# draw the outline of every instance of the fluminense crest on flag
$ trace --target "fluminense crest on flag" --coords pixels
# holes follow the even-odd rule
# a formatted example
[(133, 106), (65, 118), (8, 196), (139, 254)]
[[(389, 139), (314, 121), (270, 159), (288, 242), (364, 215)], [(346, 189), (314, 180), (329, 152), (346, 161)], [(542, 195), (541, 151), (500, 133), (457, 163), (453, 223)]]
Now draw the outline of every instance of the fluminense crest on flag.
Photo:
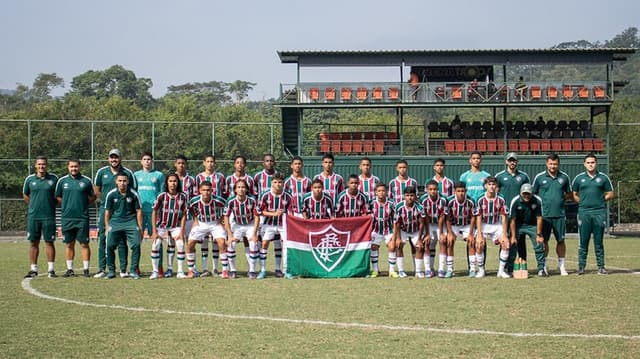
[(328, 272), (330, 272), (337, 267), (346, 254), (346, 249), (350, 241), (351, 235), (351, 231), (340, 231), (332, 225), (329, 225), (322, 230), (316, 232), (310, 231), (308, 234), (308, 239), (312, 249), (313, 256), (318, 263), (320, 265)]

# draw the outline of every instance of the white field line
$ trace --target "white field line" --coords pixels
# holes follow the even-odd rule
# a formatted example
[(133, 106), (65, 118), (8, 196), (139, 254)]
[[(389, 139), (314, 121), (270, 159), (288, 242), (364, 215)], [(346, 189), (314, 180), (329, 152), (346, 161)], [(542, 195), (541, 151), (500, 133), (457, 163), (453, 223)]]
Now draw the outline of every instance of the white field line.
[[(611, 270), (624, 271), (634, 274), (636, 274), (639, 272), (634, 272), (632, 269), (620, 267), (616, 267), (607, 265), (605, 265), (606, 268)], [(578, 263), (578, 261), (566, 259), (565, 257), (565, 263), (579, 264)], [(547, 260), (549, 259), (553, 260), (557, 262), (559, 258), (551, 256), (547, 256)], [(597, 266), (595, 263), (591, 263), (587, 262), (587, 266), (591, 266), (593, 268), (597, 268)], [(621, 257), (606, 257), (605, 255), (605, 259), (610, 258), (623, 258)], [(634, 256), (628, 256), (631, 257), (636, 257)]]
[(425, 332), (431, 332), (447, 334), (480, 335), (518, 337), (542, 337), (563, 338), (640, 340), (640, 335), (598, 334), (558, 333), (542, 333), (508, 332), (468, 329), (449, 329), (420, 326), (390, 325), (347, 322), (340, 322), (320, 320), (282, 318), (250, 315), (242, 315), (207, 312), (191, 312), (162, 309), (151, 309), (140, 307), (130, 307), (112, 304), (97, 304), (52, 296), (41, 292), (31, 286), (31, 278), (22, 279), (22, 288), (29, 293), (40, 298), (71, 304), (90, 307), (112, 309), (137, 312), (144, 312), (179, 315), (205, 316), (225, 319), (273, 322), (346, 328), (354, 328), (372, 330), (408, 331)]

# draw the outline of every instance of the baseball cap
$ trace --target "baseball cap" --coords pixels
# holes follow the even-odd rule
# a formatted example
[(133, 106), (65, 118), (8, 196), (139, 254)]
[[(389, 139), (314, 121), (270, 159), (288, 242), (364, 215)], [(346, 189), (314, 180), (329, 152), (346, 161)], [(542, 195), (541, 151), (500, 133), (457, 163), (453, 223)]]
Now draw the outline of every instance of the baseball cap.
[(522, 185), (520, 191), (521, 195), (523, 193), (532, 193), (532, 185), (527, 183), (526, 183)]
[(516, 153), (515, 152), (511, 152), (507, 154), (506, 159), (506, 160), (513, 159), (517, 161), (518, 159), (518, 157)]
[(109, 153), (109, 157), (113, 155), (116, 155), (117, 157), (121, 157), (121, 154), (119, 150), (114, 148), (115, 149), (111, 149)]

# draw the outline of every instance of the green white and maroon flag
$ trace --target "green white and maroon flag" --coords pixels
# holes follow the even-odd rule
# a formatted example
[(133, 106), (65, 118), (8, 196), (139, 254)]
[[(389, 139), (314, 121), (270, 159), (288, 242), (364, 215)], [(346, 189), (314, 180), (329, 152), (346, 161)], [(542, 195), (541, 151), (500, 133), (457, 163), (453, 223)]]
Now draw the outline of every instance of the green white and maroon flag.
[(370, 249), (370, 243), (372, 228), (372, 220), (371, 216), (344, 218), (338, 218), (323, 220), (307, 220), (293, 216), (285, 216), (286, 242), (285, 240), (287, 271), (293, 276), (338, 278), (347, 277), (361, 277), (369, 274)]

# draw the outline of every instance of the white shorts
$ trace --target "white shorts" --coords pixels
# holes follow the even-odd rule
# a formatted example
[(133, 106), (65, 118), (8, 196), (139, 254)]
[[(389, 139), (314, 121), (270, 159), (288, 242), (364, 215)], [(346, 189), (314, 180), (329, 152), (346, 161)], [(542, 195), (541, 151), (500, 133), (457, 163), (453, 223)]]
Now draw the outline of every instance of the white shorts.
[(193, 221), (191, 218), (189, 221), (189, 219), (185, 221), (185, 225), (184, 232), (187, 236), (189, 234), (193, 225)]
[(386, 245), (387, 244), (392, 240), (393, 235), (392, 233), (385, 235), (372, 232), (371, 237), (371, 243), (379, 246), (382, 242), (383, 239)]
[(175, 227), (173, 228), (156, 228), (156, 230), (158, 234), (161, 239), (167, 239), (168, 234), (171, 238), (175, 240), (179, 236), (180, 232), (180, 227)]
[[(431, 249), (435, 249), (437, 245), (437, 244), (440, 240), (440, 233), (437, 224), (430, 224), (429, 231), (430, 240), (429, 244), (429, 248)], [(446, 227), (443, 227), (443, 231), (442, 233), (446, 235), (447, 231)]]
[(276, 234), (280, 234), (280, 238), (284, 240), (284, 227), (282, 226), (270, 225), (266, 225), (266, 224), (262, 226), (263, 230), (263, 240), (268, 241), (274, 240), (276, 236)]
[(201, 241), (207, 236), (205, 235), (211, 234), (212, 238), (215, 239), (222, 238), (226, 239), (227, 234), (223, 226), (219, 222), (215, 221), (216, 222), (209, 222), (205, 223), (201, 222), (196, 226), (194, 226), (189, 234), (189, 240)]
[(254, 224), (245, 224), (245, 225), (234, 223), (230, 225), (232, 226), (231, 227), (234, 239), (237, 240), (241, 240), (246, 237), (249, 241), (255, 234), (254, 227)]
[(409, 241), (415, 246), (420, 238), (420, 232), (418, 231), (410, 233), (402, 231), (400, 233), (401, 240), (403, 243)]
[(453, 225), (452, 230), (457, 239), (458, 238), (462, 237), (462, 239), (466, 241), (466, 239), (469, 235), (470, 233), (470, 225), (459, 226)]
[(482, 224), (482, 230), (483, 238), (484, 236), (486, 242), (490, 240), (496, 245), (500, 244), (499, 240), (503, 233), (502, 226), (501, 224)]

